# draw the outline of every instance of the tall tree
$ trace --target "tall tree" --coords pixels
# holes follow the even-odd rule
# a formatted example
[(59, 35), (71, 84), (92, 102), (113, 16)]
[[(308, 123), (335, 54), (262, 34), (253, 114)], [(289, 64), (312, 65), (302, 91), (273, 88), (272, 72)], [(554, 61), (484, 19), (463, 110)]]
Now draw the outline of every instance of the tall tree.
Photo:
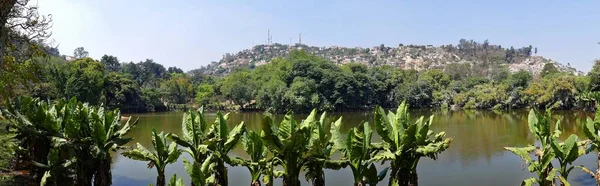
[(90, 58), (85, 58), (76, 61), (70, 64), (70, 69), (68, 74), (68, 78), (65, 87), (65, 91), (68, 97), (77, 97), (79, 100), (93, 104), (98, 104), (101, 100), (102, 94), (101, 94), (105, 84), (104, 68), (101, 64)]
[[(51, 15), (39, 15), (37, 5), (30, 5), (28, 0), (2, 0), (0, 3), (0, 66), (6, 61), (5, 54), (10, 50), (12, 45), (14, 42), (25, 43), (34, 43), (34, 41), (39, 43), (51, 36), (49, 29), (51, 28)], [(0, 73), (2, 73), (1, 69)]]
[(110, 55), (111, 56), (104, 54), (106, 55), (103, 55), (100, 61), (105, 67), (106, 70), (111, 72), (115, 72), (120, 70), (121, 66), (117, 57)]
[(89, 56), (89, 52), (85, 51), (84, 47), (79, 47), (75, 49), (73, 55), (74, 58), (79, 59), (85, 58)]
[(166, 70), (170, 73), (183, 73), (183, 70), (179, 68), (175, 67), (168, 67), (168, 70)]
[(171, 103), (180, 104), (184, 104), (189, 103), (193, 96), (194, 92), (193, 87), (188, 77), (184, 74), (174, 74), (174, 76), (168, 80), (164, 81), (161, 86), (168, 98), (166, 99)]
[(540, 76), (543, 77), (547, 77), (549, 75), (554, 74), (559, 72), (559, 71), (554, 64), (550, 63), (546, 63), (548, 64), (545, 64), (541, 72), (540, 71)]
[(590, 80), (590, 90), (593, 91), (600, 91), (600, 60), (596, 60), (594, 65), (592, 69), (588, 74), (588, 76)]
[(37, 80), (36, 74), (39, 74), (38, 68), (30, 63), (25, 62), (33, 57), (44, 52), (46, 48), (43, 43), (51, 35), (49, 31), (51, 24), (51, 15), (38, 15), (37, 6), (33, 5), (28, 5), (29, 0), (2, 0), (0, 3), (0, 99), (7, 97), (12, 97), (19, 94), (23, 89), (32, 84), (32, 82)]

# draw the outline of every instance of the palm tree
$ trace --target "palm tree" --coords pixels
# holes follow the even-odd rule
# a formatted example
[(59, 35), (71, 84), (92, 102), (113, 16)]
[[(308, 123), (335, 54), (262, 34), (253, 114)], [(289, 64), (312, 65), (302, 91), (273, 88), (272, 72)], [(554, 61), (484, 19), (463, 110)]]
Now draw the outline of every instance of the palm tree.
[(121, 153), (126, 157), (136, 160), (143, 161), (149, 161), (148, 168), (156, 167), (157, 175), (156, 186), (165, 186), (166, 179), (165, 178), (165, 169), (167, 165), (173, 163), (177, 160), (181, 153), (177, 148), (177, 144), (175, 142), (171, 142), (169, 145), (165, 136), (164, 132), (157, 134), (157, 130), (153, 128), (152, 133), (152, 145), (155, 151), (150, 151), (137, 142), (136, 147), (137, 148)]
[(428, 121), (424, 121), (424, 117), (420, 117), (415, 123), (410, 123), (410, 118), (408, 112), (408, 106), (404, 101), (398, 108), (396, 113), (390, 112), (386, 115), (385, 111), (379, 106), (375, 107), (374, 120), (377, 132), (382, 137), (382, 142), (383, 152), (378, 154), (373, 158), (376, 160), (391, 161), (391, 173), (389, 185), (407, 185), (414, 186), (418, 185), (417, 166), (421, 157), (428, 157), (433, 159), (437, 159), (437, 155), (447, 149), (453, 138), (445, 138), (445, 132), (441, 132), (435, 135), (430, 129), (433, 119), (431, 115)]
[(364, 123), (355, 128), (350, 129), (346, 136), (342, 136), (340, 132), (341, 122), (341, 118), (335, 122), (331, 128), (332, 141), (334, 144), (334, 150), (340, 150), (344, 158), (340, 164), (345, 166), (349, 166), (352, 171), (354, 179), (354, 186), (364, 186), (367, 184), (374, 186), (386, 176), (389, 167), (378, 173), (376, 168), (373, 163), (372, 155), (378, 151), (371, 142), (372, 131), (368, 123)]

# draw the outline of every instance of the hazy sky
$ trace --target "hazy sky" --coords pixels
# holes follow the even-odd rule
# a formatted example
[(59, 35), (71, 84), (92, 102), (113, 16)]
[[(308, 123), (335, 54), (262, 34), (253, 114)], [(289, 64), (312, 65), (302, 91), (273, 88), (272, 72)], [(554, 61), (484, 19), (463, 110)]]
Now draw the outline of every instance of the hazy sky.
[(356, 1), (350, 0), (313, 0), (291, 1), (268, 0), (257, 1), (147, 0), (39, 0), (40, 12), (53, 15), (53, 37), (61, 53), (71, 55), (76, 47), (83, 46), (94, 59), (106, 54), (117, 56), (123, 62), (133, 61), (137, 62), (150, 58), (166, 66), (177, 66), (185, 70), (190, 70), (218, 60), (226, 53), (232, 53), (266, 42), (267, 30), (271, 30), (273, 41), (281, 43), (298, 42), (298, 33), (302, 33), (302, 42), (309, 45), (324, 46), (370, 47), (381, 44), (396, 46), (400, 43), (407, 44), (457, 44), (459, 39), (463, 38), (481, 41), (488, 39), (493, 44), (518, 47), (531, 45), (538, 48), (539, 54), (584, 71), (591, 69), (593, 59), (600, 58), (600, 23), (600, 1), (594, 0), (568, 1), (560, 0), (514, 0), (492, 1), (472, 0), (433, 1), (425, 0)]

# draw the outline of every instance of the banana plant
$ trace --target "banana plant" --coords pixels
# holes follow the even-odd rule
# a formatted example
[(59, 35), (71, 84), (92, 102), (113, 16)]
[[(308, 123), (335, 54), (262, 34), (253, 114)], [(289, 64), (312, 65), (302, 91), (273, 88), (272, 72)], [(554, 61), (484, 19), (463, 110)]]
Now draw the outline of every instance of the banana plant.
[(181, 153), (177, 148), (177, 144), (174, 142), (168, 143), (164, 132), (158, 133), (153, 127), (152, 134), (152, 144), (155, 151), (150, 151), (137, 142), (136, 148), (127, 151), (122, 154), (126, 157), (136, 160), (141, 161), (149, 161), (148, 168), (156, 167), (157, 173), (156, 186), (165, 186), (166, 179), (165, 178), (165, 169), (167, 165), (176, 162)]
[(224, 115), (219, 112), (217, 114), (217, 118), (211, 127), (209, 133), (210, 138), (208, 139), (207, 146), (210, 152), (213, 156), (215, 165), (215, 178), (217, 183), (222, 186), (228, 186), (228, 176), (227, 178), (228, 171), (226, 167), (225, 168), (225, 163), (232, 164), (231, 159), (228, 154), (238, 143), (241, 136), (245, 133), (246, 129), (243, 122), (239, 124), (230, 131), (227, 126), (227, 122), (229, 114)]
[(381, 136), (383, 151), (375, 156), (373, 160), (380, 161), (391, 161), (391, 173), (389, 185), (418, 185), (417, 166), (421, 157), (428, 157), (435, 160), (439, 154), (448, 148), (453, 138), (445, 138), (445, 132), (441, 132), (435, 135), (430, 129), (434, 116), (430, 116), (428, 121), (424, 121), (424, 117), (420, 117), (415, 123), (411, 123), (408, 111), (408, 106), (404, 101), (398, 108), (396, 113), (389, 111), (387, 115), (383, 109), (378, 106), (375, 108), (374, 121), (377, 133)]
[(354, 179), (354, 186), (364, 186), (368, 184), (372, 186), (376, 186), (378, 182), (382, 180), (388, 172), (388, 167), (378, 173), (371, 156), (379, 150), (371, 144), (372, 131), (368, 123), (364, 123), (355, 128), (350, 129), (350, 130), (345, 137), (341, 134), (340, 130), (342, 118), (341, 117), (331, 126), (331, 141), (333, 142), (334, 146), (333, 150), (342, 152), (343, 158), (343, 163), (347, 166), (349, 166), (352, 171)]
[(123, 126), (120, 121), (121, 117), (119, 111), (105, 111), (102, 106), (98, 107), (79, 102), (74, 98), (68, 102), (61, 100), (53, 104), (38, 99), (26, 98), (19, 98), (9, 105), (8, 109), (1, 111), (11, 119), (11, 126), (17, 129), (18, 138), (24, 142), (23, 147), (29, 149), (33, 161), (40, 162), (46, 162), (50, 148), (67, 149), (61, 151), (61, 154), (69, 154), (77, 159), (75, 166), (76, 185), (90, 185), (93, 176), (95, 185), (110, 185), (112, 180), (110, 170), (111, 158), (109, 152), (120, 148), (131, 139), (124, 137), (136, 122), (132, 123), (128, 120)]
[(309, 148), (308, 146), (311, 130), (310, 125), (306, 124), (309, 122), (303, 122), (302, 125), (293, 118), (293, 113), (289, 111), (279, 125), (275, 125), (272, 118), (268, 115), (263, 118), (262, 123), (262, 128), (261, 137), (266, 146), (273, 154), (274, 164), (283, 166), (282, 176), (284, 186), (299, 186), (300, 182), (298, 178), (302, 168), (307, 161), (307, 159), (305, 155)]
[(269, 156), (266, 160), (265, 158), (265, 167), (262, 173), (263, 175), (263, 182), (265, 185), (266, 186), (273, 186), (275, 177), (276, 178), (282, 178), (284, 173), (282, 171), (275, 169), (275, 165), (277, 162), (274, 158), (270, 157)]
[(596, 105), (596, 109), (597, 107), (594, 120), (588, 117), (586, 122), (584, 126), (583, 125), (583, 130), (585, 134), (589, 140), (591, 144), (587, 150), (586, 148), (586, 153), (589, 153), (595, 151), (599, 151), (598, 156), (597, 154), (598, 162), (596, 172), (593, 172), (588, 169), (584, 167), (581, 167), (583, 171), (589, 174), (594, 178), (598, 185), (600, 185), (600, 105)]
[(64, 131), (61, 135), (53, 138), (53, 143), (58, 143), (58, 145), (66, 145), (74, 149), (74, 153), (78, 160), (77, 165), (77, 176), (83, 175), (79, 178), (78, 184), (85, 185), (89, 185), (87, 182), (93, 178), (89, 175), (93, 175), (94, 185), (101, 186), (108, 186), (112, 184), (111, 162), (112, 163), (111, 151), (115, 151), (119, 149), (124, 149), (124, 145), (133, 139), (124, 136), (136, 125), (137, 121), (131, 122), (131, 117), (123, 124), (121, 124), (121, 115), (119, 109), (106, 111), (102, 106), (97, 107), (84, 103), (79, 103), (68, 109), (72, 111), (65, 122)]
[(560, 180), (562, 185), (568, 185), (568, 181), (567, 183), (569, 173), (573, 170), (576, 166), (569, 167), (575, 160), (585, 154), (585, 150), (584, 148), (586, 141), (578, 142), (578, 138), (575, 134), (571, 134), (567, 140), (560, 144), (556, 138), (552, 141), (551, 146), (559, 163), (560, 167), (557, 171), (561, 174), (558, 176)]
[(185, 170), (189, 174), (191, 178), (191, 182), (193, 186), (211, 186), (216, 185), (215, 174), (212, 173), (214, 170), (216, 164), (213, 161), (214, 159), (212, 154), (207, 155), (207, 159), (200, 164), (198, 161), (190, 162), (187, 158), (183, 158), (183, 162)]
[(73, 179), (68, 176), (72, 174), (71, 167), (76, 160), (74, 157), (69, 158), (61, 157), (60, 150), (58, 149), (51, 149), (48, 155), (48, 159), (46, 163), (36, 162), (34, 160), (34, 165), (43, 169), (46, 170), (39, 184), (42, 186), (50, 185), (54, 186), (69, 185), (73, 183)]
[(121, 114), (119, 110), (106, 111), (101, 105), (99, 108), (92, 108), (91, 117), (90, 121), (92, 121), (90, 130), (92, 131), (91, 137), (92, 141), (91, 149), (92, 157), (97, 159), (95, 167), (96, 167), (96, 171), (94, 175), (94, 186), (108, 186), (112, 185), (112, 179), (111, 166), (112, 162), (111, 151), (115, 151), (119, 149), (125, 149), (124, 145), (134, 138), (124, 137), (137, 123), (137, 119), (131, 123), (131, 117), (123, 124), (121, 124)]
[[(70, 112), (62, 109), (66, 103), (63, 99), (54, 104), (35, 98), (25, 97), (18, 97), (12, 100), (6, 102), (6, 108), (1, 108), (0, 112), (6, 120), (9, 128), (14, 128), (16, 134), (15, 138), (20, 142), (20, 146), (24, 148), (27, 152), (28, 159), (32, 161), (43, 163), (48, 162), (49, 153), (51, 148), (51, 136), (56, 136), (60, 131), (64, 117), (64, 113)], [(36, 182), (40, 182), (42, 177), (45, 175), (46, 170), (42, 168), (33, 166), (32, 168)], [(68, 103), (74, 104), (74, 99)]]
[(239, 165), (244, 166), (249, 170), (251, 177), (251, 186), (260, 186), (261, 184), (260, 179), (261, 175), (265, 174), (265, 176), (268, 176), (268, 163), (270, 162), (270, 158), (268, 158), (268, 150), (264, 145), (258, 133), (249, 130), (245, 133), (241, 139), (241, 143), (243, 147), (246, 152), (251, 158), (247, 160), (237, 157), (231, 160), (235, 165)]
[(331, 123), (326, 121), (326, 112), (322, 113), (318, 121), (316, 119), (317, 111), (315, 108), (303, 122), (302, 120), (302, 125), (310, 126), (311, 131), (308, 143), (308, 150), (306, 154), (307, 160), (304, 167), (303, 167), (307, 181), (311, 181), (313, 186), (325, 186), (324, 168), (340, 169), (340, 166), (334, 162), (330, 161), (330, 157), (332, 153), (333, 144), (330, 140), (332, 135), (326, 131), (330, 127)]
[[(207, 177), (202, 174), (206, 173), (199, 170), (203, 170), (196, 166), (204, 165), (205, 162), (209, 162), (206, 166), (210, 165), (213, 161), (205, 161), (210, 160), (208, 146), (204, 143), (209, 140), (209, 130), (210, 126), (205, 119), (203, 106), (196, 111), (197, 112), (189, 111), (184, 114), (182, 121), (182, 132), (181, 136), (171, 133), (166, 136), (168, 138), (185, 148), (181, 151), (188, 153), (193, 158), (194, 162), (192, 163), (188, 162), (187, 171), (189, 167), (188, 173), (192, 176), (192, 180), (194, 180), (194, 176), (198, 177), (202, 176), (202, 180), (206, 180)], [(206, 181), (199, 181), (200, 178), (196, 178), (196, 182), (193, 181), (192, 184), (197, 186), (206, 184)]]
[[(560, 120), (556, 122), (554, 131), (552, 131), (551, 124), (551, 113), (549, 108), (544, 116), (533, 109), (531, 109), (528, 116), (528, 123), (530, 131), (536, 139), (540, 141), (540, 146), (536, 146), (530, 145), (526, 147), (505, 147), (505, 150), (509, 151), (521, 157), (526, 164), (528, 164), (528, 171), (537, 173), (537, 178), (532, 177), (527, 179), (522, 182), (522, 185), (533, 185), (535, 182), (541, 186), (549, 186), (553, 184), (557, 170), (555, 170), (551, 162), (556, 156), (552, 146), (554, 140), (561, 134), (560, 127)], [(567, 185), (566, 178), (563, 182), (561, 178), (562, 183)], [(561, 150), (562, 150), (562, 146), (560, 146)], [(535, 157), (535, 159), (531, 157)]]

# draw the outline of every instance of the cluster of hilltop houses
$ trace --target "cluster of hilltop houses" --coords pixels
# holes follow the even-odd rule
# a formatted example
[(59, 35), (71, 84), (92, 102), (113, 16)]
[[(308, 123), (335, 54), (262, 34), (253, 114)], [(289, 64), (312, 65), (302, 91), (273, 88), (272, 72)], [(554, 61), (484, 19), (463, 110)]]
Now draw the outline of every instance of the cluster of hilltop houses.
[[(237, 67), (248, 67), (252, 68), (266, 64), (273, 58), (287, 56), (292, 49), (301, 49), (318, 56), (322, 57), (339, 65), (350, 63), (362, 63), (369, 67), (385, 65), (388, 65), (404, 69), (410, 69), (421, 70), (431, 68), (443, 68), (445, 65), (453, 63), (464, 63), (475, 62), (462, 59), (456, 54), (449, 52), (441, 47), (435, 47), (431, 45), (403, 45), (401, 44), (397, 47), (387, 47), (383, 45), (368, 48), (356, 47), (352, 48), (335, 46), (327, 47), (323, 47), (309, 46), (301, 44), (290, 45), (276, 43), (265, 45), (258, 45), (246, 50), (241, 51), (236, 54), (225, 54), (221, 60), (213, 63), (206, 68), (205, 73), (212, 74), (225, 74)], [(553, 63), (560, 69), (574, 71), (574, 69), (551, 60), (540, 56), (530, 56), (514, 63), (508, 64), (511, 71), (526, 70), (530, 71), (537, 74), (546, 63)]]

